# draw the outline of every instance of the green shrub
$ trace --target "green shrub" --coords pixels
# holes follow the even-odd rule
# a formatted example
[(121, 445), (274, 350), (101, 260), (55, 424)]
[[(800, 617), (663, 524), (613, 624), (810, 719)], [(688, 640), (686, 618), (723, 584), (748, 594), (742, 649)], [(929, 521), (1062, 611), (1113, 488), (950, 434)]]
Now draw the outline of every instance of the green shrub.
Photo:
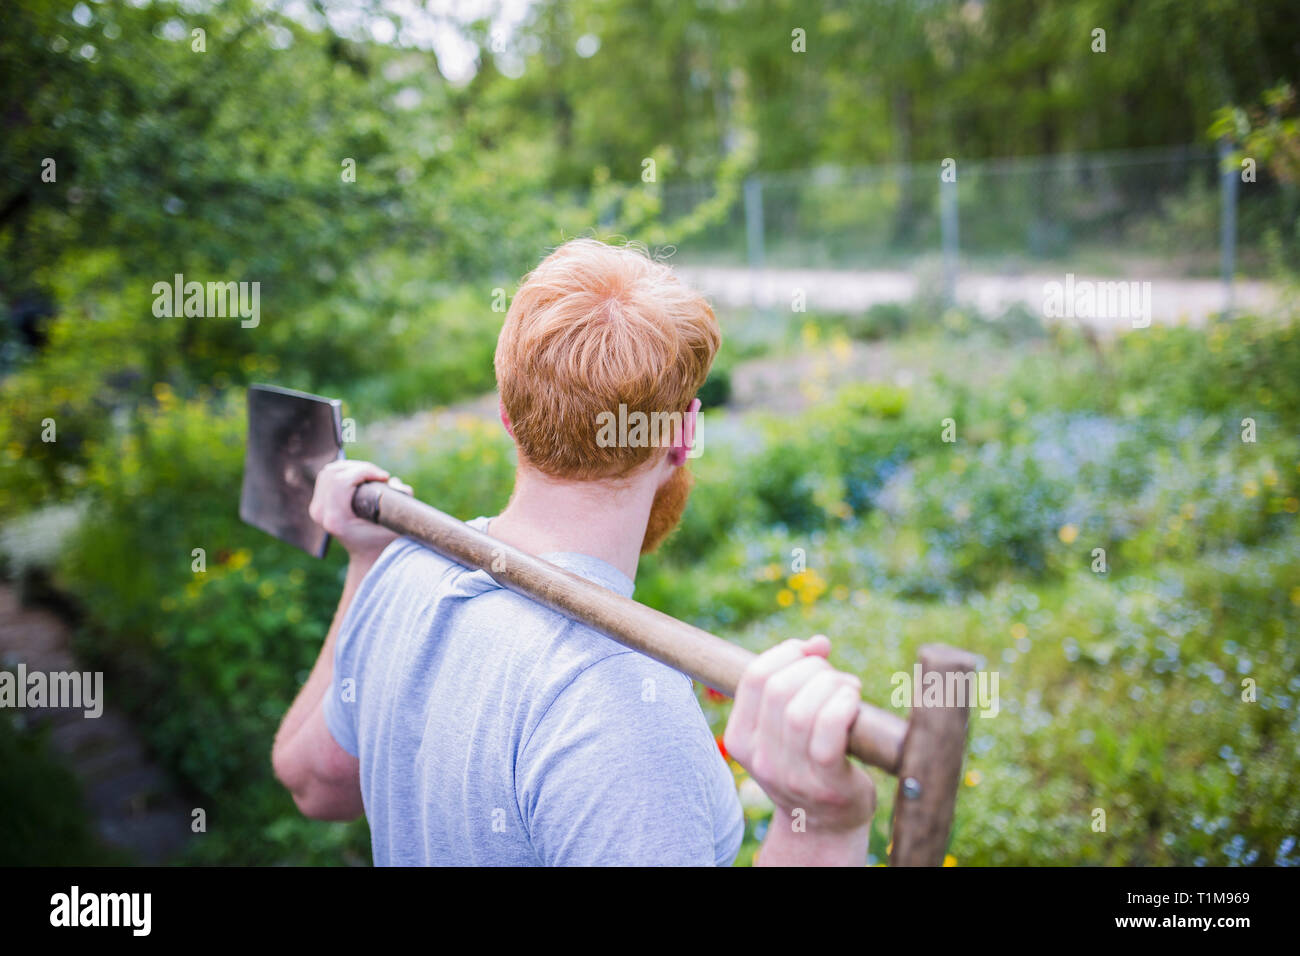
[(0, 709), (0, 764), (5, 770), (0, 776), (0, 805), (5, 809), (0, 815), (0, 866), (86, 866), (123, 865), (131, 862), (125, 854), (106, 848), (99, 840), (85, 811), (80, 786), (73, 775), (48, 752), (48, 728), (23, 727), (22, 717)]
[(727, 405), (731, 398), (731, 370), (729, 366), (721, 362), (716, 362), (697, 394), (703, 408), (717, 408)]
[[(255, 837), (271, 818), (298, 815), (289, 797), (271, 777), (269, 755), (274, 731), (316, 656), (338, 600), (341, 555), (320, 563), (237, 520), (237, 499), (243, 463), (244, 414), (234, 396), (219, 402), (177, 401), (164, 390), (157, 408), (142, 409), (133, 423), (92, 451), (87, 482), (88, 514), (59, 566), (60, 582), (85, 610), (86, 623), (77, 643), (86, 660), (105, 670), (108, 689), (136, 718), (158, 756), (197, 797), (223, 838), (196, 842), (195, 851), (213, 859), (271, 862), (290, 858), (307, 861), (310, 844), (272, 851)], [(316, 826), (331, 833), (329, 852), (310, 859), (337, 859), (341, 851), (365, 846), (359, 828)]]

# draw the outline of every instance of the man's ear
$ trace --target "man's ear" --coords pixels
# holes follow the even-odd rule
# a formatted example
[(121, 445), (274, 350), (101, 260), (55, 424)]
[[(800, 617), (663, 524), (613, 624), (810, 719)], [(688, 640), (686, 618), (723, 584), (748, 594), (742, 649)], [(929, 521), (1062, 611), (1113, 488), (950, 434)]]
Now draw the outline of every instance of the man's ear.
[(508, 414), (505, 408), (503, 401), (499, 395), (498, 400), (498, 410), (500, 419), (505, 429), (511, 438), (514, 439), (514, 435), (512, 425)]
[(670, 452), (670, 461), (673, 466), (679, 467), (685, 463), (689, 452), (694, 445), (698, 413), (702, 405), (698, 398), (693, 398), (683, 415), (683, 425), (681, 435), (681, 442), (673, 446)]

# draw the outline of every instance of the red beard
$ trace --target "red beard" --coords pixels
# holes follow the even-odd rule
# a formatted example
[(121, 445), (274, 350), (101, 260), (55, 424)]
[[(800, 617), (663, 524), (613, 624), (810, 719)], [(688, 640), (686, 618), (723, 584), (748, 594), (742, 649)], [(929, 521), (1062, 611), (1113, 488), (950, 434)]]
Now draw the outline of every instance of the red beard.
[(677, 526), (684, 512), (693, 484), (693, 477), (684, 465), (677, 468), (667, 482), (657, 490), (653, 501), (641, 550), (641, 554), (648, 554), (656, 550), (664, 540)]

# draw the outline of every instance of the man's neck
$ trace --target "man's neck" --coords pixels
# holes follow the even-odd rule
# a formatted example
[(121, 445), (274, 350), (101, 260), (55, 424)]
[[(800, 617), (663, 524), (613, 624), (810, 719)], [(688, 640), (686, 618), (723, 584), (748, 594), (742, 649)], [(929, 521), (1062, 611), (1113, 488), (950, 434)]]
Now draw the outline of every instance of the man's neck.
[(578, 553), (604, 560), (634, 580), (654, 495), (654, 486), (642, 480), (617, 485), (606, 482), (569, 482), (552, 479), (531, 468), (521, 467), (517, 472), (514, 492), (507, 507), (491, 523), (487, 532), (493, 537), (533, 555), (555, 552)]

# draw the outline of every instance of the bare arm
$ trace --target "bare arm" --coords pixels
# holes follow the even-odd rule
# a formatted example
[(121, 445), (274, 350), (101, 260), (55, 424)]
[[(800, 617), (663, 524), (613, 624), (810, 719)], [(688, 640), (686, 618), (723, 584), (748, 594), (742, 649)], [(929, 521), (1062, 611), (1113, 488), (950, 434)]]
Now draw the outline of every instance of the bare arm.
[(338, 632), (361, 582), (389, 542), (395, 537), (391, 532), (355, 517), (351, 511), (351, 495), (357, 484), (372, 480), (390, 480), (387, 473), (366, 462), (334, 462), (320, 473), (310, 515), (346, 547), (350, 558), (340, 601), (329, 630), (312, 671), (282, 721), (273, 745), (272, 762), (276, 776), (291, 793), (299, 809), (307, 816), (331, 820), (353, 820), (363, 813), (358, 760), (336, 743), (325, 722), (323, 704), (333, 682), (334, 653)]

